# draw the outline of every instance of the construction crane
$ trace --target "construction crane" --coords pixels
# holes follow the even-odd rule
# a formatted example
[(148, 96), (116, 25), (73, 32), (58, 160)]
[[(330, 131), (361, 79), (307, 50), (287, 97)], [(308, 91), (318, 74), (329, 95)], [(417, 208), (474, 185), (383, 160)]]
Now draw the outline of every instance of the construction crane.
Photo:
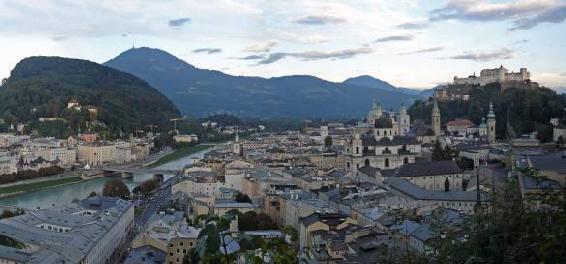
[(145, 125), (145, 127), (149, 127), (150, 129), (151, 134), (153, 134), (153, 129), (159, 127), (156, 125)]
[(177, 131), (177, 121), (183, 121), (187, 119), (187, 117), (186, 116), (182, 116), (184, 117), (170, 119), (170, 121), (174, 123), (174, 131)]

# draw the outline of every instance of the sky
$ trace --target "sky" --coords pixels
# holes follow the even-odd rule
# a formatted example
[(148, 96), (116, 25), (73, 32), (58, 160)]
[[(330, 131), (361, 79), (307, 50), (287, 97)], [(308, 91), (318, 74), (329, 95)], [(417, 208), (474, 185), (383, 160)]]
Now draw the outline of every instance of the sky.
[(244, 1), (230, 0), (185, 1), (177, 0), (148, 1), (136, 0), (0, 0), (0, 78), (8, 77), (12, 68), (23, 58), (36, 55), (80, 58), (102, 63), (130, 48), (143, 46), (162, 49), (200, 68), (219, 70), (234, 75), (247, 75), (267, 77), (300, 74), (307, 74), (337, 82), (359, 75), (371, 75), (399, 87), (428, 88), (451, 81), (454, 76), (465, 77), (483, 69), (503, 66), (514, 72), (526, 66), (531, 73), (531, 79), (551, 88), (566, 88), (566, 0), (356, 0), (348, 1), (312, 0), (248, 0)]

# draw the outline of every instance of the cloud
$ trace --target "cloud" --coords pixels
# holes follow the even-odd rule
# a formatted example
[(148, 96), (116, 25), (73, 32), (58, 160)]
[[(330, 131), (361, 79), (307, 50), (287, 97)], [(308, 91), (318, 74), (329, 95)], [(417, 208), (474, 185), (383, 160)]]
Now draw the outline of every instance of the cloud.
[(307, 25), (321, 25), (330, 24), (345, 23), (346, 19), (341, 17), (328, 15), (309, 15), (311, 16), (306, 16), (298, 19), (294, 21), (295, 23)]
[(248, 55), (250, 56), (238, 57), (237, 57), (233, 59), (244, 60), (259, 60), (264, 59), (267, 57), (264, 55)]
[(407, 52), (398, 53), (398, 55), (410, 55), (414, 54), (429, 53), (434, 52), (441, 51), (445, 49), (444, 47), (438, 46), (440, 47), (435, 47), (424, 49), (417, 50), (413, 51)]
[(494, 51), (489, 52), (479, 51), (467, 51), (460, 55), (448, 57), (448, 59), (467, 60), (471, 60), (475, 61), (484, 62), (493, 60), (510, 59), (516, 55), (513, 51), (506, 48), (502, 48), (502, 49)]
[(377, 43), (383, 42), (398, 41), (409, 41), (414, 39), (414, 36), (412, 35), (393, 35), (395, 36), (390, 36), (377, 39), (374, 41), (372, 42)]
[(541, 23), (560, 23), (566, 20), (566, 6), (563, 2), (551, 0), (520, 0), (515, 2), (499, 3), (491, 3), (484, 0), (449, 0), (444, 7), (430, 11), (430, 20), (435, 21), (451, 19), (466, 21), (512, 21), (513, 27), (509, 30), (529, 29), (534, 27)]
[(514, 26), (509, 30), (521, 30), (530, 29), (536, 26), (541, 23), (563, 23), (566, 19), (566, 3), (565, 5), (550, 9), (543, 12), (535, 16), (526, 18), (519, 19), (513, 22)]
[(191, 19), (187, 17), (183, 18), (182, 18), (170, 20), (169, 19), (168, 24), (169, 26), (175, 28), (179, 28), (183, 26), (185, 24), (191, 21)]
[(258, 65), (266, 64), (270, 64), (285, 58), (288, 57), (292, 57), (300, 59), (306, 61), (328, 59), (344, 59), (351, 58), (357, 55), (363, 54), (367, 54), (373, 52), (372, 48), (365, 46), (353, 49), (348, 49), (333, 51), (312, 51), (289, 53), (279, 52), (270, 54), (265, 58), (257, 62)]
[(290, 55), (289, 53), (274, 53), (270, 54), (265, 58), (257, 62), (258, 66), (260, 64), (270, 64), (280, 60)]
[(396, 26), (396, 27), (400, 29), (413, 30), (424, 29), (429, 27), (430, 25), (429, 23), (425, 22), (408, 22), (406, 23), (400, 24)]
[(278, 42), (274, 40), (271, 40), (266, 42), (260, 43), (256, 43), (249, 46), (244, 49), (244, 51), (249, 52), (253, 52), (257, 53), (264, 52), (268, 52), (274, 47), (279, 44), (278, 43)]
[(199, 48), (201, 49), (196, 49), (191, 52), (196, 53), (204, 53), (211, 54), (218, 53), (222, 52), (222, 49), (216, 48)]
[(68, 38), (68, 36), (62, 35), (57, 35), (50, 37), (51, 40), (57, 42), (66, 41)]
[(559, 75), (562, 76), (566, 77), (566, 72), (562, 73)]

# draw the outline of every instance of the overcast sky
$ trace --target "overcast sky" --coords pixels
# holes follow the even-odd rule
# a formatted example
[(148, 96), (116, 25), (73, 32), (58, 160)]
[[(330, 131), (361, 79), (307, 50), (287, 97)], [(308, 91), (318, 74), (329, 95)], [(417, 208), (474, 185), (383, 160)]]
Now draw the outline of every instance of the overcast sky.
[(235, 75), (276, 76), (295, 74), (309, 74), (333, 81), (340, 81), (353, 76), (368, 74), (402, 87), (427, 88), (450, 81), (454, 75), (466, 76), (485, 68), (504, 66), (517, 72), (520, 67), (527, 67), (531, 72), (532, 79), (550, 87), (566, 87), (566, 0), (437, 0), (354, 0), (350, 1), (296, 0), (273, 1), (233, 0), (182, 1), (178, 0), (149, 1), (119, 0), (0, 0), (0, 77), (8, 77), (10, 71), (20, 59), (36, 55), (52, 55), (86, 59), (101, 63), (107, 61), (133, 45), (163, 49), (198, 67), (219, 70)]

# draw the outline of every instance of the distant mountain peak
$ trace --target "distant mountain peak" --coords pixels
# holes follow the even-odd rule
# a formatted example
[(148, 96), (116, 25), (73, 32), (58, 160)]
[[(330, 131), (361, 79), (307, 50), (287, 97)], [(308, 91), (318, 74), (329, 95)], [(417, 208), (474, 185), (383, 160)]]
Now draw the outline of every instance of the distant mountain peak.
[(150, 62), (156, 64), (165, 64), (169, 65), (176, 64), (177, 67), (181, 66), (195, 69), (196, 67), (163, 50), (155, 48), (145, 47), (141, 47), (137, 48), (131, 48), (124, 51), (115, 58), (114, 58), (103, 64), (112, 64), (121, 62), (126, 63), (143, 63)]
[(379, 79), (369, 75), (361, 75), (359, 76), (346, 79), (343, 83), (363, 86), (370, 87), (383, 90), (397, 90), (397, 87), (394, 86), (385, 81), (383, 81)]

